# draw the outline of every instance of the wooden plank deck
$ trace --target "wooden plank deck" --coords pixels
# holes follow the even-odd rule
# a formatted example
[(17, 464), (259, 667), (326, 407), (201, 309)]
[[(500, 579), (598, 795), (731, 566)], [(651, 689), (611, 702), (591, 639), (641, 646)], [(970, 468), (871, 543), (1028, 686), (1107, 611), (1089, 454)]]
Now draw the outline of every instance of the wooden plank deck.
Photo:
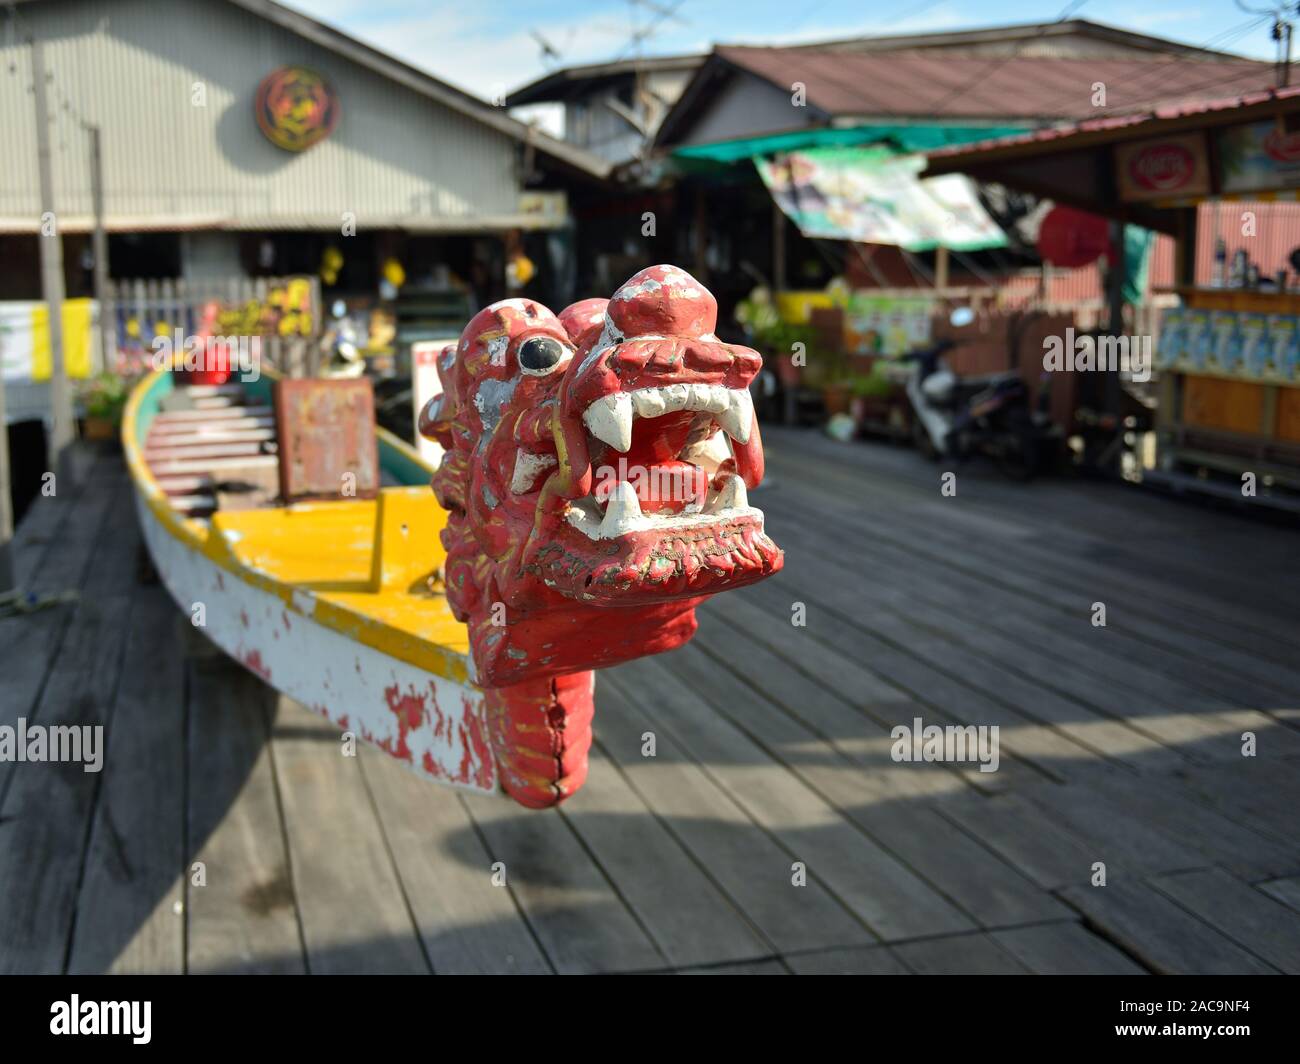
[[(957, 496), (940, 496), (939, 470), (905, 449), (837, 445), (815, 434), (768, 430), (769, 482), (754, 495), (788, 561), (779, 578), (708, 604), (691, 646), (601, 674), (590, 783), (563, 809), (541, 813), (432, 786), (375, 751), (344, 758), (335, 730), (212, 649), (159, 587), (137, 580), (135, 516), (120, 459), (84, 450), (75, 456), (81, 483), (35, 505), (16, 534), (20, 579), (40, 593), (79, 592), (75, 601), (0, 622), (0, 721), (106, 725), (105, 768), (0, 762), (0, 972), (280, 972), (1085, 973), (1300, 972), (1300, 601), (1295, 530), (1111, 485), (1058, 481), (1014, 485), (977, 466), (959, 470)], [(894, 762), (890, 729), (914, 720), (1000, 727), (1000, 768)], [(1255, 735), (1256, 757), (1242, 756), (1243, 732)], [(1096, 602), (1106, 604), (1106, 627), (1091, 624)]]

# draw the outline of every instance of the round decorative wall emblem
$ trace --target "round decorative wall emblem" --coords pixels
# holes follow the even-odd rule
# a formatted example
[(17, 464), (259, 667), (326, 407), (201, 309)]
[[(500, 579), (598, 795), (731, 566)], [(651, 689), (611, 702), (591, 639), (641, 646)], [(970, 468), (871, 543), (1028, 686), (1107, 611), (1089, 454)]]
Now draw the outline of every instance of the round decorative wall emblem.
[(301, 152), (324, 140), (335, 128), (339, 115), (339, 102), (332, 89), (322, 76), (307, 68), (288, 66), (275, 70), (260, 82), (255, 99), (255, 112), (259, 128), (272, 143), (286, 151)]

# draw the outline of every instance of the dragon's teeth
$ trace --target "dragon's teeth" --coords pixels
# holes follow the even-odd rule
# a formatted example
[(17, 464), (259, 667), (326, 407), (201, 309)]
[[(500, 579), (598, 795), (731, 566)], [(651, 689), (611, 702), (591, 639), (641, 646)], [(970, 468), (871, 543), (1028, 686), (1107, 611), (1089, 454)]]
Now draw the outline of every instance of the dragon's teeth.
[(623, 391), (602, 398), (591, 404), (584, 413), (583, 420), (592, 435), (623, 453), (630, 450), (632, 439), (633, 406), (631, 396)]
[(664, 398), (665, 404), (665, 413), (674, 413), (687, 408), (690, 401), (690, 386), (685, 384), (675, 384), (661, 388), (660, 391)]
[(753, 418), (752, 398), (747, 390), (734, 389), (729, 392), (729, 401), (727, 409), (716, 416), (719, 424), (729, 437), (744, 445), (749, 439)]
[(748, 507), (747, 493), (742, 479), (738, 476), (732, 475), (727, 480), (720, 490), (710, 510), (712, 512)]
[(752, 400), (747, 389), (729, 389), (719, 385), (680, 383), (611, 394), (593, 402), (583, 414), (584, 422), (592, 435), (621, 452), (627, 452), (631, 446), (633, 417), (653, 418), (686, 410), (711, 415), (728, 436), (743, 444), (748, 442), (753, 418)]
[(632, 393), (637, 416), (644, 418), (653, 418), (662, 415), (665, 411), (665, 399), (659, 388), (647, 388), (638, 390)]
[(629, 524), (642, 516), (636, 492), (628, 482), (622, 481), (617, 484), (609, 498), (599, 534), (600, 538), (614, 538), (623, 534), (627, 529)]

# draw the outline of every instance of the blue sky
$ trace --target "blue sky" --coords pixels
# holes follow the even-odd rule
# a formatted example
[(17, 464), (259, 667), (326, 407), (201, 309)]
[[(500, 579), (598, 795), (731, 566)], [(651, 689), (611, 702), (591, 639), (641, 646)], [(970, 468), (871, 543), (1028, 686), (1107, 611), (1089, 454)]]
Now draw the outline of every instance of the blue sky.
[[(532, 31), (540, 33), (571, 63), (594, 62), (631, 54), (633, 29), (643, 29), (656, 18), (645, 4), (672, 6), (672, 0), (351, 0), (290, 0), (292, 5), (487, 99), (525, 83), (547, 71)], [(842, 36), (946, 30), (1056, 20), (1068, 1), (1006, 0), (693, 0), (683, 0), (678, 20), (659, 21), (641, 47), (644, 54), (669, 54), (706, 50), (714, 43), (795, 43)], [(1140, 4), (1118, 0), (1087, 0), (1076, 4), (1073, 16), (1199, 45), (1209, 44), (1259, 58), (1274, 58), (1267, 22), (1238, 33), (1258, 18), (1242, 11), (1232, 0), (1147, 0)], [(1264, 0), (1245, 0), (1250, 7), (1265, 8)]]

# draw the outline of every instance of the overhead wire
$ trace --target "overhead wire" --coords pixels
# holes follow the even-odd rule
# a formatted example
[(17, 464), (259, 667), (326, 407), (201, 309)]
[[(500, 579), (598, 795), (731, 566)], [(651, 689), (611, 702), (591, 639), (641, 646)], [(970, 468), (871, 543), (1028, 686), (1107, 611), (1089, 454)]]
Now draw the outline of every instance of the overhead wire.
[[(1150, 72), (1138, 76), (1125, 87), (1129, 93), (1124, 101), (1107, 107), (1098, 108), (1099, 114), (1093, 117), (1109, 117), (1121, 111), (1132, 113), (1145, 103), (1157, 104), (1162, 96), (1140, 97), (1134, 98), (1131, 94), (1157, 84), (1165, 78), (1169, 67), (1175, 63), (1193, 64), (1205, 61), (1186, 56), (1175, 56), (1171, 59), (1153, 64)], [(1197, 47), (1203, 49), (1233, 43), (1261, 26), (1270, 16), (1262, 16), (1224, 31)], [(1236, 73), (1179, 88), (1176, 94), (1184, 96), (1237, 80), (1241, 75)]]
[[(992, 74), (1018, 57), (1018, 53), (1013, 52), (1003, 56), (997, 57), (965, 84), (953, 89), (938, 102), (926, 106), (931, 110), (941, 111), (953, 100), (971, 91), (975, 86), (984, 81)], [(1088, 0), (1072, 0), (1056, 19), (1049, 23), (1043, 24), (1031, 40), (1035, 40), (1045, 34), (1053, 25), (1063, 22), (1085, 4)]]

